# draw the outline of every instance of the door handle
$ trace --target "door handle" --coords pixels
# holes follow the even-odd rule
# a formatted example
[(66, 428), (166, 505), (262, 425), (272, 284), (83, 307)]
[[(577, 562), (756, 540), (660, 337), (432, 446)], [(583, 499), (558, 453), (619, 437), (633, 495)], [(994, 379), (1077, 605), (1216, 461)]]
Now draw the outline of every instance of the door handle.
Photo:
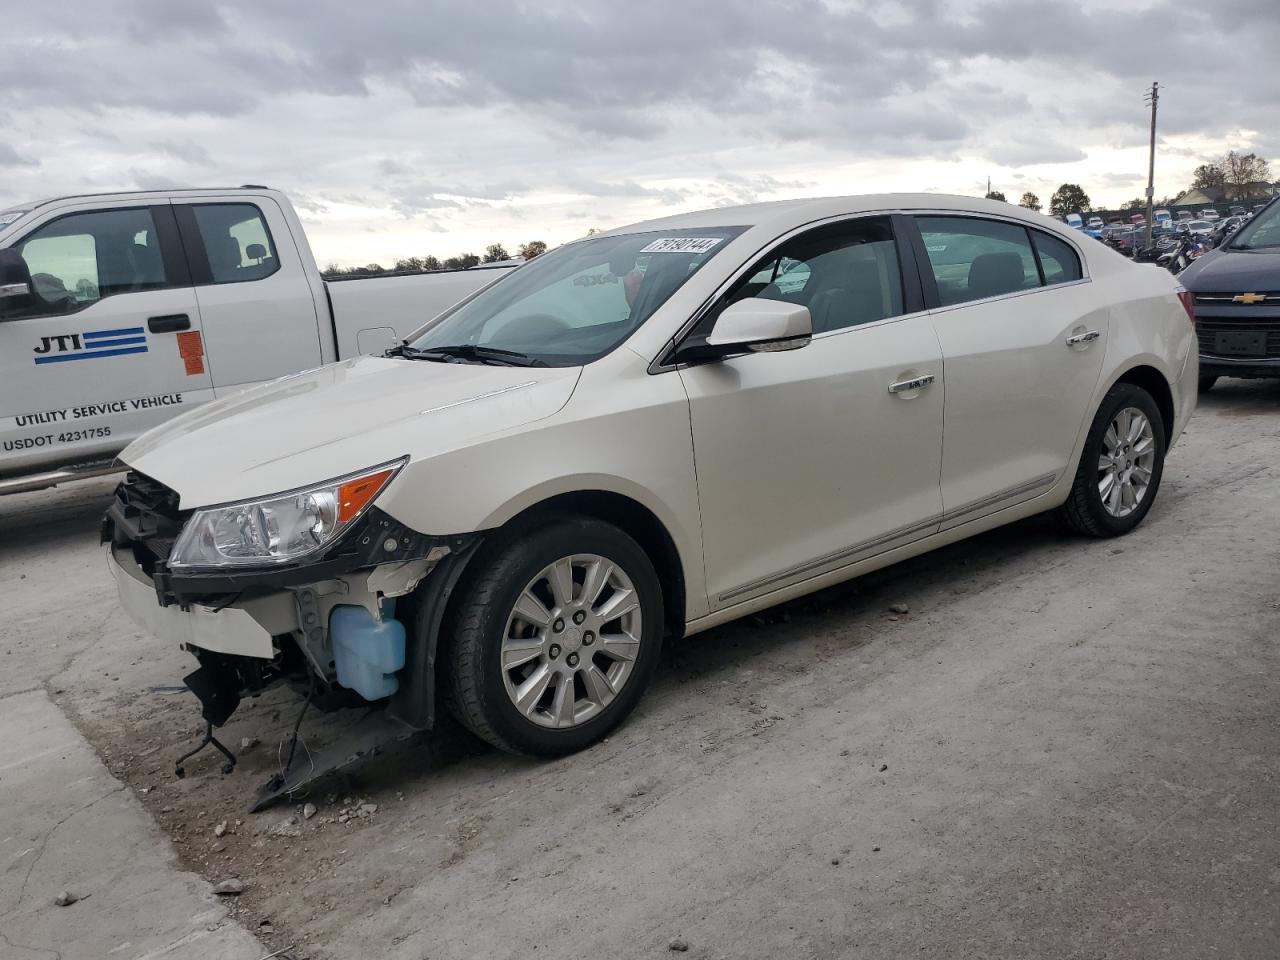
[(151, 317), (147, 321), (149, 331), (153, 333), (166, 333), (183, 331), (191, 329), (191, 322), (189, 316), (184, 313)]
[(1094, 330), (1068, 337), (1065, 342), (1068, 346), (1072, 346), (1086, 344), (1093, 342), (1101, 337), (1101, 332)]
[(935, 376), (930, 374), (916, 377), (892, 383), (888, 386), (888, 390), (891, 394), (895, 394), (907, 392), (914, 390), (926, 388), (934, 382)]

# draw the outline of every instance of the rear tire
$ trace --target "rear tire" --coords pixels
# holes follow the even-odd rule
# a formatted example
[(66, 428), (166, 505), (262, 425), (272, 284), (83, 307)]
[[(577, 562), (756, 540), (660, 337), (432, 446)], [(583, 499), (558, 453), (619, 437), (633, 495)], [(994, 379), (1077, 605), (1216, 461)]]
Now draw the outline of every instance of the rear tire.
[(575, 752), (603, 738), (635, 708), (656, 667), (663, 633), (663, 602), (660, 584), (648, 555), (630, 536), (610, 524), (584, 517), (558, 515), (496, 535), (472, 562), (472, 571), (446, 621), (444, 663), (451, 709), (465, 726), (482, 739), (510, 752), (549, 757)]
[(1201, 394), (1210, 392), (1220, 377), (1214, 375), (1199, 376), (1198, 385), (1198, 390)]
[(1140, 524), (1156, 498), (1162, 476), (1166, 442), (1163, 418), (1153, 398), (1139, 386), (1122, 382), (1113, 386), (1103, 399), (1087, 435), (1070, 495), (1058, 512), (1060, 518), (1071, 531), (1094, 537), (1114, 537), (1128, 533)]

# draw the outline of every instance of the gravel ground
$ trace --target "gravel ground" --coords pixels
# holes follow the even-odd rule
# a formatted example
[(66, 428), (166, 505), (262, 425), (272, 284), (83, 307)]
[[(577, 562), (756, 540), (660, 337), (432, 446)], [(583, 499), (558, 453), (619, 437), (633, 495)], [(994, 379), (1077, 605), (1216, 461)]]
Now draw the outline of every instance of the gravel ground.
[[(136, 631), (119, 610), (95, 543), (107, 482), (0, 501), (0, 696), (43, 684), (116, 775), (132, 787), (169, 836), (184, 864), (213, 880), (243, 879), (236, 915), (269, 946), (296, 958), (658, 957), (683, 944), (689, 957), (1269, 958), (1280, 956), (1280, 562), (1280, 384), (1226, 381), (1207, 398), (1169, 461), (1159, 500), (1142, 529), (1118, 542), (1066, 538), (1044, 519), (1025, 521), (669, 648), (653, 687), (633, 718), (608, 741), (574, 757), (543, 764), (495, 753), (451, 727), (388, 752), (345, 780), (329, 780), (306, 798), (318, 811), (304, 819), (301, 802), (251, 817), (243, 811), (252, 789), (270, 774), (299, 702), (279, 691), (244, 706), (224, 731), (226, 743), (257, 738), (229, 778), (211, 753), (191, 762), (186, 780), (172, 777), (172, 762), (200, 730), (195, 700), (176, 690), (189, 659)], [(312, 747), (331, 735), (335, 719), (310, 717), (302, 729)]]

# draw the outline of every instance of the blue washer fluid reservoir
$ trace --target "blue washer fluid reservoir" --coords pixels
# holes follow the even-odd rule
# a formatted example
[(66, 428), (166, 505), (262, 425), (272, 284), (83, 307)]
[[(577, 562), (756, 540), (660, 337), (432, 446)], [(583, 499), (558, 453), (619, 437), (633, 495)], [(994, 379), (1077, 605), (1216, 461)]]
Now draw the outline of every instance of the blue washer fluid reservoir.
[(364, 606), (343, 605), (335, 606), (331, 613), (329, 625), (338, 683), (354, 690), (367, 700), (373, 701), (390, 696), (398, 688), (398, 680), (393, 674), (403, 668), (405, 663), (406, 634), (404, 625), (390, 615), (394, 608), (393, 602), (385, 600), (383, 620), (378, 623)]

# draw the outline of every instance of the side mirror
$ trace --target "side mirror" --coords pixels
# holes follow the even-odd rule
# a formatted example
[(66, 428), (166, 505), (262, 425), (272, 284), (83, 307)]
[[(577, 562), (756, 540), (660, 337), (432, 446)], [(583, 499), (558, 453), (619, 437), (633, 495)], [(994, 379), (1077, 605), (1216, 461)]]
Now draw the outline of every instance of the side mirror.
[(812, 334), (812, 322), (809, 309), (802, 305), (770, 299), (748, 298), (730, 305), (721, 312), (706, 340), (707, 348), (721, 357), (744, 352), (773, 352), (797, 349), (809, 344)]
[(0, 314), (24, 308), (30, 305), (32, 295), (31, 276), (25, 260), (15, 249), (0, 249)]

